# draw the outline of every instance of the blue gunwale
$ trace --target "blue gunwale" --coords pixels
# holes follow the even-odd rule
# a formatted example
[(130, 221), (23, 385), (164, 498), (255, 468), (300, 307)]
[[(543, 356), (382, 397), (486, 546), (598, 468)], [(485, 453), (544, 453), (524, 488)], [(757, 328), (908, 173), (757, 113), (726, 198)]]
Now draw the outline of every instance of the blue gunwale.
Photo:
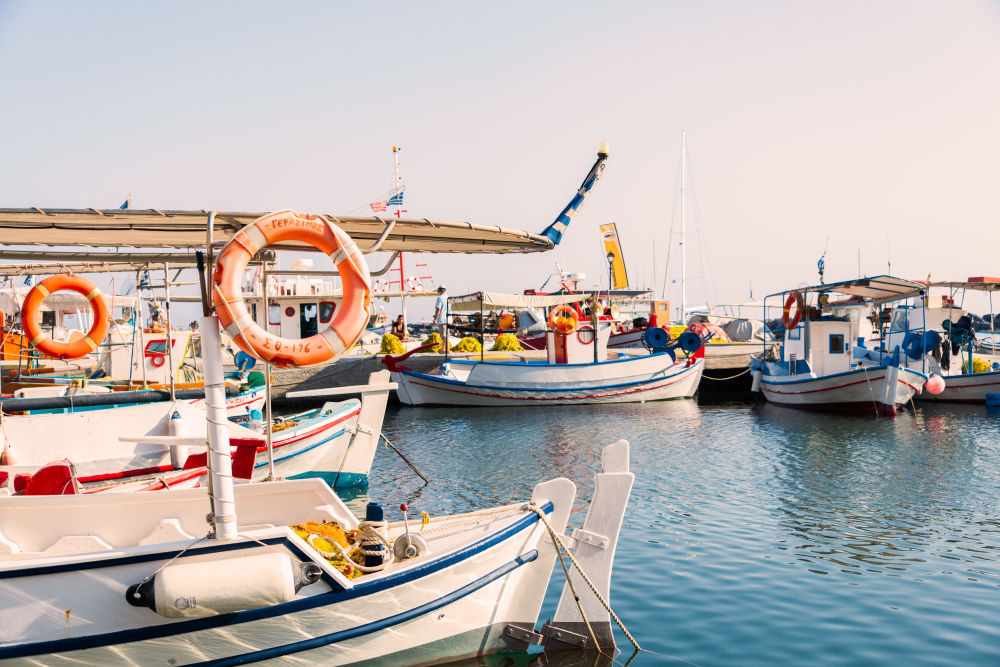
[[(843, 372), (819, 376), (800, 379), (786, 380), (781, 380), (781, 378), (790, 377), (794, 378), (796, 376), (784, 376), (762, 375), (761, 381), (773, 384), (787, 385), (808, 382), (813, 382), (826, 379), (861, 374), (872, 371), (882, 370), (886, 368), (884, 365), (879, 367), (861, 368)], [(903, 367), (899, 367), (900, 372), (908, 372), (920, 376), (926, 381), (928, 376), (919, 371)]]

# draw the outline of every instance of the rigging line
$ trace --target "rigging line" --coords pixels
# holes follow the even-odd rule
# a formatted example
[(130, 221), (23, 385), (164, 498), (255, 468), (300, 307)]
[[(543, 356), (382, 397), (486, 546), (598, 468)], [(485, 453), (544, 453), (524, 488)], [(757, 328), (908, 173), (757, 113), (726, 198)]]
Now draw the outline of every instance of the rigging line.
[[(667, 255), (664, 269), (663, 288), (661, 294), (661, 298), (666, 299), (668, 294), (669, 276), (670, 261), (673, 242), (674, 229), (676, 220), (676, 215), (679, 204), (679, 199), (676, 194), (681, 188), (675, 184), (675, 195), (671, 219), (670, 231), (667, 237)], [(678, 176), (680, 173), (680, 165), (677, 169)], [(679, 160), (683, 165), (683, 156)]]

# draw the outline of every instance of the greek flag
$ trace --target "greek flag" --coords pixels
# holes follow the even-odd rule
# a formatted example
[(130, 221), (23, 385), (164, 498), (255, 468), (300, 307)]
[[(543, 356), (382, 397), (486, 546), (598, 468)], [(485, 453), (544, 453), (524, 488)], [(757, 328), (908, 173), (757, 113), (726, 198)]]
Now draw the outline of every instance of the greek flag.
[(33, 284), (33, 276), (31, 275), (26, 275), (24, 279), (24, 285), (27, 286), (32, 286)]
[(405, 190), (401, 189), (390, 197), (386, 202), (386, 206), (403, 206), (403, 201), (404, 191)]
[(126, 210), (130, 208), (130, 198), (128, 198), (120, 205), (119, 209), (122, 210)]
[(150, 289), (151, 281), (148, 269), (141, 271), (139, 285), (139, 289)]

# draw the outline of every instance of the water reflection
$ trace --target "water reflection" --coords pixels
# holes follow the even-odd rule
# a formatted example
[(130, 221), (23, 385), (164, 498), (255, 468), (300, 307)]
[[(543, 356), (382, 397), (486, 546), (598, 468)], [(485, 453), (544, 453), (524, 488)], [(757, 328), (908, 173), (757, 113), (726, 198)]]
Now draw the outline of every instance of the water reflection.
[[(806, 418), (799, 412), (767, 404), (757, 408), (761, 426), (775, 442), (775, 492), (780, 499), (778, 547), (819, 575), (835, 569), (843, 573), (925, 576), (927, 568), (919, 566), (931, 558), (943, 558), (969, 564), (996, 559), (997, 522), (980, 515), (981, 505), (997, 507), (995, 465), (985, 469), (975, 463), (985, 452), (978, 423), (984, 415), (961, 406), (918, 408), (915, 413), (903, 413), (895, 419), (869, 420), (811, 414)], [(983, 488), (992, 489), (992, 497), (982, 497)], [(962, 576), (971, 575), (967, 566)]]

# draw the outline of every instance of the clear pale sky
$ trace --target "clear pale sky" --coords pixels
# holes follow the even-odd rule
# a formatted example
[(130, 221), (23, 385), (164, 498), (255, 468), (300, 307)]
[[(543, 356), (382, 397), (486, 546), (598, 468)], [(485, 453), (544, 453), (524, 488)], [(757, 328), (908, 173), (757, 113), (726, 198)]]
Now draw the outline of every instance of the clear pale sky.
[[(0, 2), (0, 207), (117, 207), (130, 192), (134, 207), (357, 213), (393, 186), (391, 146), (401, 145), (408, 215), (541, 231), (565, 205), (592, 163), (600, 140), (612, 145), (607, 171), (555, 252), (520, 256), (426, 255), (432, 273), (453, 295), (480, 289), (516, 291), (539, 286), (558, 262), (566, 271), (585, 271), (590, 284), (607, 281), (598, 224), (617, 222), (633, 286), (653, 283), (654, 244), (660, 286), (671, 221), (676, 217), (681, 129), (687, 130), (690, 161), (688, 303), (739, 301), (805, 283), (817, 282), (816, 261), (826, 248), (827, 281), (851, 278), (861, 273), (892, 272), (905, 277), (950, 280), (1000, 273), (1000, 3), (983, 1), (851, 1), (841, 2), (363, 2)], [(670, 274), (680, 272), (675, 245)]]

